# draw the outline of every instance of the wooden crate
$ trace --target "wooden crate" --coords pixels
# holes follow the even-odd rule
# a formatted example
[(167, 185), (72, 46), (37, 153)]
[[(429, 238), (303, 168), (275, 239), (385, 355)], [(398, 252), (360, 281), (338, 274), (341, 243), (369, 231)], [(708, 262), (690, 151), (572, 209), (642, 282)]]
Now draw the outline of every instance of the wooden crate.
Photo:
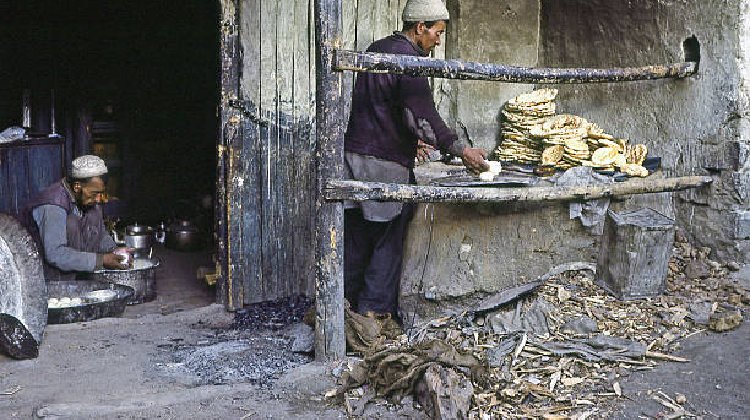
[(608, 210), (600, 251), (597, 263), (597, 279), (599, 284), (619, 299), (628, 300), (660, 295), (664, 292), (669, 260), (673, 249), (675, 227), (674, 220), (648, 208), (618, 213)]

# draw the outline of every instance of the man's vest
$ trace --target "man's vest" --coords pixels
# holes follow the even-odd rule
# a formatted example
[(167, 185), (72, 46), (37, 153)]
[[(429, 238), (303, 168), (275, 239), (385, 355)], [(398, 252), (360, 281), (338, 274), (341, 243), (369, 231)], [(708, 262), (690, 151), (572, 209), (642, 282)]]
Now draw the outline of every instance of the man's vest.
[(103, 226), (103, 216), (101, 207), (97, 205), (85, 210), (82, 216), (76, 215), (74, 211), (76, 207), (75, 199), (67, 186), (67, 182), (63, 179), (51, 185), (29, 201), (20, 218), (22, 223), (30, 233), (37, 244), (44, 263), (45, 277), (46, 281), (67, 280), (74, 280), (76, 273), (62, 271), (48, 263), (44, 250), (39, 229), (32, 215), (34, 209), (42, 205), (55, 205), (64, 209), (67, 215), (66, 228), (67, 246), (80, 251), (97, 253), (103, 236), (107, 234)]

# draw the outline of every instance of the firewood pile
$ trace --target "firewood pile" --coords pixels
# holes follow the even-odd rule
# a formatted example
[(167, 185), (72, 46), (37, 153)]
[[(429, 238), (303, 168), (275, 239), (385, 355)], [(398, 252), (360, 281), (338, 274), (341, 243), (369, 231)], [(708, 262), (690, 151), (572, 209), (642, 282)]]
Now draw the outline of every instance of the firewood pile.
[[(708, 258), (709, 249), (692, 247), (678, 232), (668, 278), (667, 292), (662, 296), (636, 301), (618, 301), (597, 285), (591, 270), (568, 271), (549, 277), (536, 291), (486, 312), (468, 311), (459, 315), (434, 320), (393, 341), (382, 343), (373, 353), (390, 351), (389, 357), (413, 357), (409, 350), (437, 341), (461, 354), (478, 360), (483, 369), (467, 368), (465, 363), (432, 363), (417, 387), (417, 399), (431, 415), (459, 415), (473, 419), (529, 417), (540, 418), (581, 418), (604, 415), (608, 403), (626, 396), (620, 384), (621, 379), (633, 371), (653, 369), (660, 361), (690, 362), (672, 354), (684, 339), (709, 330), (722, 331), (737, 327), (742, 321), (742, 313), (750, 304), (750, 292), (729, 278), (728, 273), (740, 268), (735, 264), (720, 264)], [(348, 406), (353, 405), (365, 395), (370, 399), (389, 397), (375, 381), (344, 392)], [(684, 407), (685, 397), (654, 393), (653, 398), (661, 403), (672, 414), (691, 415)], [(468, 388), (473, 397), (451, 399), (449, 394)], [(425, 398), (431, 389), (435, 396)], [(379, 373), (371, 370), (371, 378)], [(378, 369), (388, 369), (381, 364)]]
[(520, 95), (507, 102), (503, 108), (502, 141), (495, 154), (498, 160), (530, 165), (541, 165), (563, 170), (576, 166), (589, 166), (601, 171), (614, 171), (618, 169), (627, 175), (642, 177), (648, 176), (648, 170), (642, 166), (647, 154), (647, 148), (644, 144), (629, 145), (628, 140), (616, 137), (605, 132), (601, 127), (579, 116), (565, 114), (555, 115), (556, 109), (555, 98), (558, 92), (556, 89), (540, 89), (529, 93)]

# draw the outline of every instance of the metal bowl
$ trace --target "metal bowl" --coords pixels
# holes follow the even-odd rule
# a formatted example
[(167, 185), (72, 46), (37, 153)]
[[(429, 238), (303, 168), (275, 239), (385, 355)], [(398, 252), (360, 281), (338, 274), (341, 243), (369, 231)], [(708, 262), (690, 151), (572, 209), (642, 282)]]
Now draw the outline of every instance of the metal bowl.
[(88, 275), (88, 279), (110, 283), (114, 283), (127, 286), (134, 290), (134, 294), (126, 301), (129, 305), (141, 303), (153, 300), (156, 296), (156, 286), (155, 271), (161, 262), (158, 258), (135, 258), (133, 268), (122, 270), (110, 270), (108, 269), (98, 270)]
[[(127, 286), (97, 281), (79, 280), (75, 281), (50, 281), (47, 285), (49, 298), (77, 297), (82, 299), (82, 305), (64, 307), (48, 308), (48, 324), (56, 324), (84, 322), (106, 317), (119, 317), (124, 311), (127, 300), (131, 299), (134, 293), (133, 289)], [(87, 296), (93, 292), (106, 290), (113, 291), (114, 295), (107, 299), (94, 299)]]

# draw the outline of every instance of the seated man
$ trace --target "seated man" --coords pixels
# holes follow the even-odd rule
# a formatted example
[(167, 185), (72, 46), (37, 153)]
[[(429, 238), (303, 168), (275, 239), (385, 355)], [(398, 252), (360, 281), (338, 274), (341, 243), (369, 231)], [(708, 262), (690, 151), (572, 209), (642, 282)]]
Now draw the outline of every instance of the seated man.
[(43, 258), (46, 280), (74, 280), (77, 272), (91, 272), (97, 269), (126, 269), (125, 256), (113, 253), (116, 249), (116, 244), (105, 228), (100, 204), (105, 190), (105, 175), (108, 171), (104, 161), (97, 156), (86, 155), (76, 158), (72, 163), (69, 177), (54, 183), (31, 200), (22, 217), (25, 226), (36, 240), (40, 253)]

